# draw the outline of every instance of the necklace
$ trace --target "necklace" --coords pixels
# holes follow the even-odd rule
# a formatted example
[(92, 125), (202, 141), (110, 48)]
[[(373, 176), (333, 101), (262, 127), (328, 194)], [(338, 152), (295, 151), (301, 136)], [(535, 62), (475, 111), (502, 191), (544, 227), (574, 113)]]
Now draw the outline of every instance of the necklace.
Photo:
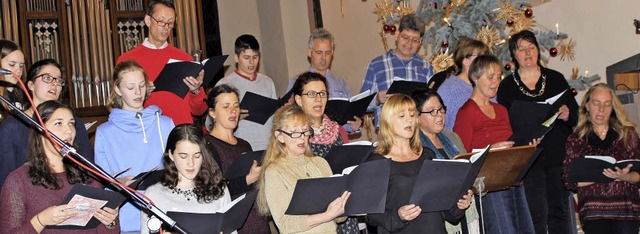
[(608, 129), (604, 129), (603, 131), (599, 131), (594, 128), (594, 131), (596, 134), (597, 135), (601, 138), (605, 138), (606, 134), (608, 133)]
[(532, 94), (525, 90), (524, 87), (521, 86), (518, 80), (519, 79), (517, 70), (516, 72), (512, 73), (514, 74), (514, 80), (519, 89), (524, 95), (535, 98), (536, 97), (538, 97), (544, 94), (545, 89), (546, 85), (546, 76), (543, 74), (541, 74), (542, 82), (540, 91), (536, 94)]
[(185, 189), (185, 190), (175, 187), (177, 188), (173, 188), (171, 192), (175, 194), (181, 195), (185, 197), (189, 202), (191, 198), (195, 198), (196, 196), (192, 189)]

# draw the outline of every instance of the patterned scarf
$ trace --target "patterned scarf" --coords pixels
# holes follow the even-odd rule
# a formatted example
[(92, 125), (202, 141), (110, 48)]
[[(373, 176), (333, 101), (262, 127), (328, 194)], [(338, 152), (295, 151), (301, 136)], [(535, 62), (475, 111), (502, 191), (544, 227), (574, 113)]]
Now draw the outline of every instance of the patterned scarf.
[(340, 126), (335, 121), (331, 121), (327, 115), (323, 115), (322, 120), (322, 127), (323, 131), (319, 134), (315, 135), (309, 139), (309, 142), (315, 144), (324, 144), (326, 145), (334, 143), (340, 134), (339, 132), (339, 128)]
[(442, 132), (436, 134), (437, 137), (440, 141), (447, 155), (442, 155), (439, 150), (437, 150), (433, 143), (430, 140), (425, 134), (420, 131), (420, 138), (423, 146), (432, 149), (436, 155), (436, 158), (443, 159), (447, 159), (460, 153), (458, 149), (448, 137)]

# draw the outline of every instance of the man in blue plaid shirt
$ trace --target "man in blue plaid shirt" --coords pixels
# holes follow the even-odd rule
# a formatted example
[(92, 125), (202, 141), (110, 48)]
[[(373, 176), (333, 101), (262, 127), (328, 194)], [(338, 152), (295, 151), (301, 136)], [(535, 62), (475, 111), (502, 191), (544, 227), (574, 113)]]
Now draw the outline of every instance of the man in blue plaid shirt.
[(425, 32), (425, 25), (422, 19), (413, 14), (402, 16), (399, 25), (399, 30), (396, 40), (396, 48), (391, 50), (384, 54), (375, 58), (369, 63), (363, 84), (360, 93), (369, 90), (379, 93), (369, 106), (369, 110), (375, 111), (376, 117), (376, 127), (378, 127), (378, 120), (379, 112), (387, 97), (387, 90), (395, 77), (403, 78), (409, 81), (417, 81), (426, 83), (434, 73), (431, 64), (417, 54), (422, 42), (422, 38)]

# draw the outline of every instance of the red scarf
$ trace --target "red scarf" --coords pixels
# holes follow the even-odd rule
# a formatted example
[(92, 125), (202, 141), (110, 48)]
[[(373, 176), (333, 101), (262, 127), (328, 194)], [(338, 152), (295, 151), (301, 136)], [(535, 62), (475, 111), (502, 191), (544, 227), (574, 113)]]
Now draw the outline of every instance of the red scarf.
[(337, 139), (340, 134), (339, 128), (340, 126), (336, 123), (338, 122), (332, 121), (330, 120), (327, 115), (323, 115), (322, 120), (322, 126), (324, 130), (319, 134), (315, 135), (309, 139), (309, 142), (315, 144), (325, 144), (325, 145), (334, 143)]

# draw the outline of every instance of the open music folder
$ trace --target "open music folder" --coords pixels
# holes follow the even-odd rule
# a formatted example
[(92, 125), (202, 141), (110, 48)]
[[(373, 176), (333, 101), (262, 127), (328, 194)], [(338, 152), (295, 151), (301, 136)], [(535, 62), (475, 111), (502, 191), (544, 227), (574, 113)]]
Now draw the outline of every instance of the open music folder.
[(455, 205), (457, 201), (463, 197), (472, 186), (485, 160), (487, 154), (491, 146), (487, 146), (483, 151), (471, 155), (469, 159), (424, 160), (416, 181), (409, 202), (418, 206), (422, 209), (422, 212), (431, 212), (448, 210)]
[(102, 223), (94, 217), (96, 210), (106, 206), (107, 207), (114, 209), (124, 203), (125, 197), (118, 193), (104, 189), (81, 184), (75, 184), (60, 204), (70, 204), (75, 205), (76, 215), (68, 219), (57, 225), (50, 226), (46, 226), (46, 229), (93, 229)]
[[(552, 130), (557, 115), (556, 114), (561, 106), (564, 105), (573, 98), (570, 92), (566, 90), (540, 102), (532, 102), (517, 100), (513, 101), (508, 111), (513, 134), (509, 139), (510, 140), (515, 142), (514, 146), (520, 146), (527, 145), (532, 139), (541, 137)], [(550, 125), (544, 126), (543, 125), (553, 118)]]
[[(491, 150), (489, 151), (477, 177), (484, 177), (485, 191), (490, 192), (502, 190), (510, 188), (512, 186), (517, 186), (541, 152), (542, 148), (527, 145), (503, 149)], [(469, 159), (473, 154), (472, 152), (454, 157)]]
[(269, 118), (281, 107), (285, 105), (291, 97), (292, 92), (291, 90), (280, 99), (274, 99), (250, 92), (246, 92), (242, 99), (240, 105), (240, 109), (248, 110), (249, 114), (244, 120), (252, 121), (253, 122), (264, 125)]
[(630, 171), (640, 172), (640, 159), (616, 160), (610, 156), (591, 156), (587, 155), (582, 158), (577, 158), (573, 160), (569, 167), (568, 180), (570, 182), (587, 182), (606, 183), (614, 181), (614, 179), (607, 177), (603, 174), (604, 169), (608, 168), (614, 170), (615, 166), (621, 169), (627, 167), (628, 164), (632, 164)]
[(264, 156), (265, 150), (242, 153), (234, 162), (224, 173), (224, 177), (230, 179), (241, 177), (248, 175), (251, 169), (254, 160), (257, 162), (258, 166), (262, 166), (262, 160)]
[(428, 88), (426, 83), (425, 82), (413, 81), (398, 77), (394, 77), (392, 83), (388, 89), (386, 94), (392, 94), (399, 93), (409, 95), (413, 92), (417, 90), (427, 90)]
[(166, 213), (184, 228), (191, 234), (199, 234), (220, 233), (221, 231), (225, 234), (231, 233), (243, 226), (249, 213), (255, 202), (257, 191), (252, 191), (237, 198), (230, 203), (222, 207), (213, 213), (194, 213), (170, 211)]
[(344, 215), (360, 215), (374, 213), (383, 213), (385, 208), (390, 171), (390, 159), (385, 159), (366, 162), (361, 164), (353, 169), (350, 173), (336, 176), (306, 179), (300, 179), (297, 181), (293, 195), (285, 214), (292, 215), (302, 215), (322, 213), (332, 201), (339, 197), (346, 191), (352, 192), (345, 206), (345, 211)]
[(364, 161), (374, 149), (373, 143), (369, 142), (354, 142), (332, 147), (331, 148), (325, 157), (325, 159), (329, 164), (332, 170), (332, 173), (337, 174), (342, 172), (346, 168), (358, 165)]
[(157, 91), (167, 91), (173, 93), (182, 98), (186, 96), (189, 89), (187, 85), (183, 81), (184, 78), (190, 76), (196, 78), (201, 70), (205, 70), (202, 86), (207, 88), (213, 80), (215, 76), (223, 67), (223, 65), (229, 55), (222, 55), (220, 56), (215, 56), (211, 58), (203, 60), (202, 63), (191, 61), (185, 61), (170, 59), (165, 65), (154, 82), (155, 88), (154, 92)]
[(329, 98), (326, 105), (325, 112), (341, 125), (347, 124), (347, 121), (355, 121), (354, 116), (362, 117), (365, 114), (368, 106), (371, 102), (377, 93), (369, 90), (363, 92), (348, 99), (346, 98)]

